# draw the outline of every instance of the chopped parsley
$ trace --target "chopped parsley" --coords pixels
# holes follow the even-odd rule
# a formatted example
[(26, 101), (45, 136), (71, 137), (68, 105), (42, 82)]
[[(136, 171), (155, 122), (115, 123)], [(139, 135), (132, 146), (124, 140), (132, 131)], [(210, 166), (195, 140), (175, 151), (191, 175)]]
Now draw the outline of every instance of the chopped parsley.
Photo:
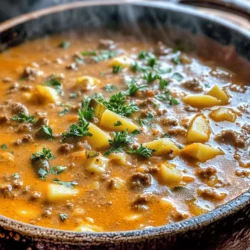
[(161, 77), (156, 73), (151, 72), (147, 73), (143, 75), (143, 79), (145, 80), (149, 83), (151, 83), (155, 81), (156, 80), (161, 79)]
[(111, 84), (107, 84), (105, 87), (105, 90), (108, 92), (112, 92), (116, 90), (116, 87), (115, 86)]
[(45, 180), (46, 179), (47, 175), (51, 174), (53, 175), (57, 175), (63, 172), (68, 168), (64, 166), (55, 166), (51, 168), (48, 171), (42, 168), (39, 169), (38, 172), (39, 175), (42, 180)]
[(71, 137), (77, 137), (92, 136), (92, 135), (89, 131), (89, 127), (88, 129), (89, 124), (85, 119), (84, 115), (86, 114), (80, 110), (78, 110), (79, 120), (80, 121), (76, 124), (74, 124), (70, 125), (69, 130), (67, 132), (63, 132), (62, 135), (63, 139), (65, 139)]
[(140, 51), (138, 55), (138, 59), (142, 59), (141, 60), (145, 59), (150, 56), (150, 53), (144, 50)]
[(146, 66), (140, 65), (136, 62), (131, 65), (131, 70), (134, 72), (145, 72), (149, 70), (150, 68)]
[(179, 73), (177, 72), (173, 74), (172, 77), (173, 78), (178, 81), (182, 81), (184, 77)]
[(33, 155), (32, 153), (31, 160), (35, 160), (39, 159), (48, 160), (48, 161), (53, 159), (56, 157), (50, 152), (52, 151), (48, 149), (47, 150), (44, 146), (41, 152), (37, 152), (34, 154)]
[(7, 150), (7, 145), (5, 144), (1, 144), (0, 148), (3, 150)]
[(150, 57), (147, 62), (147, 65), (151, 67), (154, 67), (156, 65), (157, 61), (155, 57)]
[(68, 215), (64, 213), (60, 213), (59, 216), (61, 220), (61, 221), (65, 221), (68, 217)]
[(139, 109), (137, 105), (133, 103), (127, 104), (125, 102), (125, 94), (121, 92), (117, 92), (119, 93), (112, 95), (108, 101), (102, 101), (102, 105), (103, 104), (110, 110), (114, 112), (123, 116), (129, 117), (132, 113), (139, 111)]
[(116, 51), (104, 50), (102, 51), (94, 56), (93, 55), (93, 59), (97, 62), (106, 60), (111, 59), (111, 58), (116, 56), (117, 54), (118, 56), (118, 52)]
[(135, 80), (132, 80), (130, 84), (128, 86), (128, 91), (127, 89), (126, 93), (131, 96), (135, 95), (138, 90), (144, 89), (148, 86), (144, 85), (140, 85), (136, 84)]
[(65, 187), (72, 188), (76, 186), (77, 184), (78, 186), (78, 182), (76, 181), (71, 181), (67, 182), (58, 180), (59, 179), (54, 179), (54, 182), (57, 184), (61, 185)]
[(123, 125), (121, 121), (116, 121), (118, 122), (114, 123), (114, 126), (119, 126)]
[(154, 118), (154, 115), (150, 113), (148, 113), (146, 118), (141, 119), (143, 118), (141, 118), (138, 120), (140, 125), (142, 126), (145, 125), (150, 126)]
[(161, 89), (163, 89), (170, 84), (169, 83), (167, 80), (163, 79), (161, 79), (159, 84), (160, 88)]
[(96, 56), (97, 54), (97, 52), (95, 51), (85, 51), (80, 53), (84, 56)]
[(34, 123), (35, 121), (35, 120), (34, 116), (28, 115), (22, 112), (19, 112), (18, 114), (12, 117), (12, 120), (17, 122), (20, 123)]
[(181, 61), (180, 54), (178, 54), (174, 56), (171, 60), (175, 65), (177, 65), (181, 64)]
[(88, 98), (83, 98), (81, 105), (81, 109), (78, 112), (78, 116), (79, 114), (80, 119), (84, 119), (88, 121), (92, 120), (94, 116), (94, 108), (92, 107), (90, 107), (90, 100), (92, 99)]
[(179, 104), (178, 100), (173, 97), (172, 96), (169, 90), (165, 90), (163, 94), (159, 94), (155, 96), (156, 99), (163, 102), (166, 102), (172, 106), (172, 105), (176, 105)]
[(48, 135), (46, 136), (50, 139), (53, 139), (53, 133), (52, 128), (46, 125), (44, 125), (41, 127), (41, 131), (46, 135)]
[(66, 49), (70, 47), (70, 42), (66, 41), (62, 41), (59, 45), (60, 48)]
[(65, 108), (57, 114), (60, 116), (62, 116), (68, 113), (69, 113), (69, 108), (65, 107), (67, 108)]
[(53, 74), (51, 75), (50, 75), (46, 81), (45, 80), (44, 85), (54, 88), (59, 94), (62, 94), (63, 90), (62, 92), (62, 85), (60, 79)]
[(13, 176), (12, 177), (15, 179), (20, 179), (20, 177), (19, 173), (15, 173), (11, 175)]
[(116, 74), (122, 71), (122, 68), (118, 65), (114, 65), (113, 68), (112, 72), (115, 74)]
[(38, 170), (38, 174), (40, 178), (40, 179), (45, 180), (47, 175), (48, 175), (48, 173), (45, 169), (41, 168)]
[(143, 146), (144, 145), (139, 145), (141, 146), (137, 149), (132, 149), (131, 147), (128, 151), (127, 149), (127, 153), (131, 154), (135, 154), (139, 156), (144, 158), (148, 158), (152, 156), (152, 152), (153, 154), (154, 150), (148, 148)]

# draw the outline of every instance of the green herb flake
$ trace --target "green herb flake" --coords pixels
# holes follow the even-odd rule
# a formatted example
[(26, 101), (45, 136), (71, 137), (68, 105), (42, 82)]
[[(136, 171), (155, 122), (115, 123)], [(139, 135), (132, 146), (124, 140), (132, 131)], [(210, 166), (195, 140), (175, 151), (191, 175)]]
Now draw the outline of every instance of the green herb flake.
[(147, 65), (151, 67), (154, 67), (156, 65), (157, 61), (155, 57), (150, 57), (147, 62)]
[(139, 119), (139, 123), (141, 126), (146, 125), (146, 126), (150, 126), (154, 118), (154, 115), (150, 113), (148, 113), (146, 118), (141, 118)]
[(151, 83), (155, 81), (156, 80), (161, 79), (161, 77), (157, 74), (152, 72), (148, 72), (150, 73), (147, 73), (143, 75), (143, 79), (147, 81), (149, 83)]
[(95, 51), (85, 51), (80, 53), (84, 56), (96, 56), (97, 54), (97, 52)]
[(131, 149), (127, 150), (127, 153), (131, 154), (135, 154), (139, 156), (140, 157), (147, 158), (151, 157), (153, 152), (155, 151), (153, 150), (148, 148), (141, 145), (140, 146), (138, 149), (134, 149), (130, 148)]
[(77, 94), (73, 92), (69, 94), (69, 98), (71, 99), (75, 99), (77, 96)]
[(115, 86), (111, 84), (107, 84), (105, 87), (105, 90), (108, 92), (112, 92), (116, 90), (116, 87)]
[(117, 74), (121, 72), (122, 70), (122, 68), (118, 65), (114, 65), (113, 68), (112, 72), (115, 74)]
[(54, 183), (61, 185), (65, 187), (72, 188), (76, 186), (77, 184), (78, 186), (78, 182), (76, 181), (71, 181), (67, 182), (58, 180), (59, 179), (54, 179)]
[(44, 85), (54, 88), (57, 92), (57, 93), (61, 94), (63, 93), (62, 89), (62, 85), (60, 79), (53, 74), (51, 75), (50, 75), (46, 81), (45, 80)]
[(178, 81), (179, 81), (179, 82), (183, 80), (184, 77), (179, 73), (177, 72), (173, 74), (172, 77), (173, 78)]
[(55, 158), (55, 156), (50, 152), (52, 151), (48, 149), (47, 150), (44, 146), (41, 152), (37, 152), (34, 154), (32, 154), (31, 159), (31, 160), (42, 159), (47, 160), (51, 160)]
[(12, 117), (12, 120), (15, 121), (19, 123), (35, 123), (35, 119), (34, 116), (28, 115), (22, 112), (19, 112), (18, 114)]
[(48, 174), (48, 173), (45, 169), (41, 168), (38, 170), (38, 172), (40, 179), (45, 180)]
[(116, 56), (117, 54), (118, 56), (118, 52), (114, 51), (107, 50), (103, 50), (102, 52), (97, 55), (92, 58), (97, 62), (107, 60), (112, 58)]
[(52, 128), (46, 125), (43, 125), (41, 128), (42, 131), (47, 135), (49, 139), (53, 139), (53, 133)]
[(2, 150), (7, 150), (7, 145), (5, 144), (1, 144), (0, 147)]
[(178, 100), (173, 97), (172, 96), (169, 90), (165, 90), (167, 91), (164, 91), (164, 93), (156, 95), (155, 98), (160, 101), (165, 102), (166, 102), (172, 106), (172, 105), (176, 105), (179, 104)]
[(141, 51), (140, 51), (138, 55), (138, 59), (141, 59), (142, 60), (148, 57), (149, 55), (149, 53), (147, 51), (143, 50)]
[(49, 170), (49, 174), (57, 175), (65, 171), (67, 168), (66, 166), (55, 166), (53, 167)]
[(89, 121), (93, 120), (94, 116), (94, 108), (92, 107), (90, 107), (90, 100), (92, 99), (88, 98), (83, 98), (81, 105), (81, 109), (78, 112), (78, 113), (80, 119), (84, 119), (88, 121)]
[(66, 49), (70, 47), (70, 42), (66, 41), (62, 41), (59, 45), (60, 48)]
[(68, 215), (64, 213), (60, 213), (59, 216), (61, 220), (62, 221), (63, 221), (67, 220), (68, 216)]
[(57, 114), (60, 116), (62, 116), (68, 113), (69, 113), (69, 108), (66, 108), (64, 109)]
[(121, 121), (116, 121), (118, 122), (114, 123), (114, 126), (119, 126), (123, 125)]
[(15, 179), (20, 179), (20, 177), (19, 173), (15, 173), (11, 175), (13, 176), (12, 177)]
[(138, 90), (141, 90), (146, 88), (148, 86), (144, 85), (139, 85), (134, 81), (136, 80), (132, 80), (130, 84), (128, 85), (128, 89), (126, 93), (131, 96), (135, 95)]
[(165, 87), (169, 85), (169, 81), (165, 80), (166, 79), (161, 79), (159, 83), (160, 89), (164, 89)]

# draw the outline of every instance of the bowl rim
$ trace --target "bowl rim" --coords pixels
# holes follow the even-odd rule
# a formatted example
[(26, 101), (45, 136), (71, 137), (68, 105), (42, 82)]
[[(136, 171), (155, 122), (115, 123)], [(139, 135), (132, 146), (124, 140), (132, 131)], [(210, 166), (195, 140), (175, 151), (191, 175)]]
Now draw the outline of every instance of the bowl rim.
[[(203, 215), (192, 217), (183, 221), (150, 228), (125, 231), (103, 232), (95, 233), (77, 232), (66, 230), (62, 230), (37, 226), (12, 219), (2, 215), (0, 215), (0, 226), (5, 229), (13, 231), (36, 239), (43, 240), (48, 242), (55, 241), (62, 243), (85, 244), (91, 243), (98, 244), (102, 242), (109, 243), (128, 241), (138, 241), (143, 239), (147, 240), (165, 235), (172, 235), (185, 232), (193, 229), (197, 229), (208, 225), (214, 222), (225, 218), (230, 215), (237, 213), (243, 208), (250, 204), (250, 189), (249, 189), (234, 199)], [(168, 9), (199, 17), (208, 21), (215, 22), (243, 35), (248, 39), (250, 39), (250, 32), (247, 31), (230, 22), (214, 16), (210, 17), (203, 13), (196, 11), (196, 9), (186, 6), (181, 6), (173, 3), (146, 1), (140, 0), (123, 0), (119, 1), (113, 0), (102, 0), (92, 1), (88, 0), (83, 2), (76, 2), (50, 7), (24, 14), (1, 23), (0, 24), (0, 34), (7, 30), (25, 22), (45, 16), (73, 9), (95, 6), (122, 5), (153, 7), (164, 9)]]

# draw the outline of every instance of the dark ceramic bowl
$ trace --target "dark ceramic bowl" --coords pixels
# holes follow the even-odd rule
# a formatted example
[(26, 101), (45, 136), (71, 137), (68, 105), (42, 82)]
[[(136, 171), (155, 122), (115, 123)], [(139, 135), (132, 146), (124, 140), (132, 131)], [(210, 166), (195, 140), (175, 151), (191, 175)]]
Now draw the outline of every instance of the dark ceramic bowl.
[[(206, 214), (177, 223), (148, 229), (122, 232), (80, 233), (44, 228), (22, 223), (0, 215), (0, 249), (24, 249), (28, 250), (35, 249), (141, 249), (179, 249), (183, 250), (208, 249), (246, 250), (250, 245), (250, 192), (247, 191), (235, 199)], [(138, 23), (148, 24), (153, 27), (164, 40), (167, 28), (176, 29), (181, 28), (192, 33), (201, 34), (221, 44), (234, 46), (239, 55), (250, 61), (250, 35), (237, 26), (216, 18), (212, 18), (200, 13), (194, 9), (169, 4), (157, 3), (127, 1), (126, 3), (116, 3), (112, 1), (102, 1), (98, 2), (79, 2), (68, 5), (54, 7), (29, 14), (8, 21), (0, 25), (0, 49), (4, 50), (12, 46), (17, 45), (25, 40), (40, 37), (45, 35), (72, 29), (84, 29), (90, 27), (97, 30), (107, 26), (115, 28), (126, 26), (132, 31), (138, 32)]]

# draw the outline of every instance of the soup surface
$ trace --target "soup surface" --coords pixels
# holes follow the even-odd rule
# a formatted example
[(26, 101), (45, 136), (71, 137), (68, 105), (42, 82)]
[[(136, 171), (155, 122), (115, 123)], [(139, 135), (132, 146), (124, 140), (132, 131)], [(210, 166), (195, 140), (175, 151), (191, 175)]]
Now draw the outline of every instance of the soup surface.
[(141, 41), (135, 38), (116, 34), (112, 36), (112, 40), (108, 37), (101, 38), (94, 35), (79, 35), (65, 34), (27, 42), (0, 54), (0, 214), (24, 222), (46, 227), (68, 230), (92, 232), (130, 230), (158, 226), (179, 221), (205, 213), (234, 198), (249, 188), (250, 182), (249, 144), (250, 124), (250, 105), (249, 101), (250, 89), (240, 75), (222, 67), (215, 62), (201, 58), (195, 54), (181, 51), (179, 47), (171, 48), (160, 42)]

